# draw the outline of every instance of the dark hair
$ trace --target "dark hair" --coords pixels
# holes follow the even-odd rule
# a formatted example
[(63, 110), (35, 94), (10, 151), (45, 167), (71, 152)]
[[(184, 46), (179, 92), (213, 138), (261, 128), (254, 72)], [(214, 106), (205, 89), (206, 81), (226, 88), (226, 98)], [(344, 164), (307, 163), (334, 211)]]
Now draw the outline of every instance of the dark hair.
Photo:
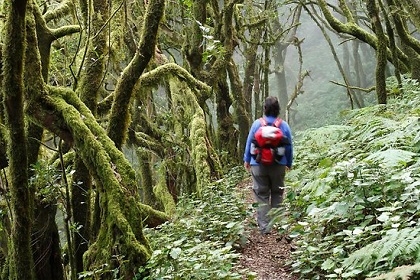
[(267, 116), (271, 116), (276, 117), (279, 115), (280, 111), (280, 106), (277, 98), (272, 96), (270, 96), (266, 98), (264, 105), (264, 114)]

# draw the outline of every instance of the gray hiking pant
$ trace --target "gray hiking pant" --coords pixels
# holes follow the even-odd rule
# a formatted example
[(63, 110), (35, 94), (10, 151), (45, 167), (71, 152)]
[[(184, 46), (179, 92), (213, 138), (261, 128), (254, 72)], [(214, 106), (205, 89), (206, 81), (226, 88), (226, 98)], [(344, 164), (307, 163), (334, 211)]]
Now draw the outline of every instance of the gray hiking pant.
[(257, 166), (251, 166), (251, 171), (253, 182), (253, 190), (255, 198), (259, 205), (257, 211), (257, 220), (259, 228), (262, 233), (266, 233), (270, 232), (271, 228), (269, 228), (270, 217), (267, 215), (271, 208), (278, 208), (283, 198), (285, 173), (286, 167), (282, 165), (274, 164), (275, 165), (265, 166), (261, 165)]

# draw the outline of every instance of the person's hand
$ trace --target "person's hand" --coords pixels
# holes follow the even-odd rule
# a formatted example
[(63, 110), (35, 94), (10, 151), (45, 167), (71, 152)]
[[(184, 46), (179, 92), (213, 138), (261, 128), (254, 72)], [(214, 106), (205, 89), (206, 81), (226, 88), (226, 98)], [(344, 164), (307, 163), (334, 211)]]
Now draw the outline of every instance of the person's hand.
[(250, 163), (248, 162), (244, 162), (244, 166), (247, 171), (250, 171)]
[(286, 172), (289, 172), (291, 169), (291, 167), (286, 166)]

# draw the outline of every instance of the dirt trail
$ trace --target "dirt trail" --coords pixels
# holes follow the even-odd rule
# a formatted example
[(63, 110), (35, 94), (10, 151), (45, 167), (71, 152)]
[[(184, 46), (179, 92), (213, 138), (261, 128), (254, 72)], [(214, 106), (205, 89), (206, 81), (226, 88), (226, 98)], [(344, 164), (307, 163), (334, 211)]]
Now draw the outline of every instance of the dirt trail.
[[(299, 278), (292, 274), (286, 264), (290, 258), (291, 246), (284, 237), (280, 235), (274, 230), (269, 235), (262, 235), (256, 227), (255, 216), (254, 212), (253, 221), (247, 221), (247, 228), (250, 234), (246, 244), (241, 253), (240, 262), (241, 266), (257, 274), (257, 280), (295, 280)], [(251, 204), (254, 202), (251, 191), (252, 181), (253, 180), (247, 179), (238, 186), (241, 192), (244, 192), (247, 203)]]

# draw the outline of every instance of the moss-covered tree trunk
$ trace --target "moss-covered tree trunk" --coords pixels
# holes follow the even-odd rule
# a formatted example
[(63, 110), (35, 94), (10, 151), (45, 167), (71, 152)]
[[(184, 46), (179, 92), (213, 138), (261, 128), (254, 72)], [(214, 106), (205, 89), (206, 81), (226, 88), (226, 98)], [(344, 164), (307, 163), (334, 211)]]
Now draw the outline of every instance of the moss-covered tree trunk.
[[(244, 52), (245, 53), (244, 66), (243, 93), (245, 101), (245, 107), (248, 112), (252, 113), (253, 94), (255, 87), (255, 82), (256, 78), (255, 75), (257, 67), (257, 56), (258, 44), (249, 44), (246, 48)], [(253, 33), (251, 29), (251, 38), (255, 38), (255, 37), (259, 38), (261, 36), (255, 36), (254, 31)], [(250, 116), (253, 118), (256, 116)]]
[(175, 77), (169, 77), (169, 86), (171, 94), (172, 106), (172, 112), (182, 116), (176, 124), (178, 135), (185, 135), (185, 141), (188, 141), (189, 145), (191, 148), (190, 155), (186, 154), (184, 156), (188, 162), (190, 162), (193, 167), (195, 178), (195, 182), (190, 182), (186, 187), (185, 193), (191, 193), (196, 192), (200, 194), (205, 186), (210, 182), (211, 172), (215, 168), (211, 168), (212, 164), (211, 159), (208, 152), (207, 127), (205, 120), (204, 112), (198, 103), (198, 99), (193, 94), (190, 88), (183, 84)]
[[(317, 3), (321, 10), (327, 21), (334, 30), (340, 33), (343, 33), (351, 35), (368, 44), (375, 49), (377, 48), (379, 44), (377, 36), (366, 31), (360, 27), (353, 21), (347, 23), (343, 23), (338, 20), (332, 13), (329, 9), (328, 3), (324, 0), (317, 0)], [(400, 61), (400, 65), (403, 70), (406, 71), (410, 68), (410, 61), (406, 55), (399, 48), (395, 51), (397, 52), (397, 56)], [(391, 51), (387, 49), (386, 52), (386, 58), (392, 62), (392, 56)], [(343, 5), (344, 1), (341, 2)]]
[[(166, 181), (166, 173), (162, 174), (162, 166), (165, 166), (165, 160), (170, 160), (173, 143), (169, 143), (166, 137), (169, 131), (162, 131), (158, 128), (159, 124), (153, 123), (153, 116), (149, 116), (151, 112), (145, 112), (145, 110), (138, 110), (138, 108), (145, 108), (146, 104), (141, 98), (142, 94), (138, 94), (132, 107), (132, 113), (133, 117), (128, 134), (128, 144), (131, 149), (135, 149), (137, 157), (140, 184), (139, 189), (142, 200), (142, 202), (156, 209), (163, 211), (169, 215), (173, 214), (176, 196), (177, 192), (175, 190), (172, 197), (168, 188), (169, 186)], [(156, 164), (160, 164), (159, 171), (156, 172)], [(148, 87), (144, 86), (141, 88), (148, 92)], [(155, 111), (154, 108), (150, 111)]]
[[(256, 76), (258, 67), (257, 61), (258, 51), (264, 26), (266, 22), (263, 13), (261, 16), (261, 11), (256, 9), (253, 5), (251, 0), (247, 0), (243, 3), (250, 7), (246, 14), (242, 19), (240, 27), (241, 27), (241, 31), (237, 36), (243, 36), (242, 40), (244, 45), (244, 59), (243, 64), (244, 68), (243, 81), (243, 93), (246, 111), (250, 114), (251, 119), (256, 118), (253, 114), (253, 93), (256, 93), (258, 74)], [(247, 37), (246, 28), (249, 33), (249, 37)]]
[[(275, 91), (271, 95), (278, 96), (280, 108), (280, 117), (285, 119), (287, 105), (289, 101), (289, 97), (287, 89), (287, 85), (285, 67), (285, 61), (288, 47), (297, 39), (296, 34), (299, 23), (302, 8), (299, 4), (293, 14), (292, 28), (290, 30), (285, 36), (281, 36), (274, 42), (273, 51), (274, 71), (275, 85), (276, 83)], [(276, 32), (276, 34), (284, 32), (285, 27), (282, 26), (280, 22), (279, 15), (277, 15), (272, 23), (273, 28)], [(277, 8), (277, 4), (270, 8), (278, 14)]]
[[(107, 50), (108, 28), (103, 28), (108, 20), (109, 6), (107, 2), (102, 0), (95, 0), (89, 13), (90, 17), (86, 20), (90, 22), (90, 37), (87, 41), (88, 46), (84, 68), (78, 83), (76, 91), (80, 98), (92, 112), (94, 116), (96, 116), (99, 94), (105, 74), (104, 72)], [(92, 179), (88, 169), (79, 155), (76, 155), (74, 166), (75, 170), (72, 180), (71, 189), (71, 212), (73, 216), (71, 218), (74, 225), (78, 225), (79, 229), (73, 232), (73, 244), (74, 262), (75, 266), (74, 271), (77, 273), (84, 271), (83, 258), (83, 254), (86, 252), (91, 241), (89, 237), (93, 237), (90, 231), (91, 227), (91, 210), (96, 208), (91, 208)], [(95, 211), (92, 215), (96, 216), (101, 214)]]
[[(126, 279), (132, 277), (139, 266), (144, 264), (150, 256), (150, 249), (142, 231), (142, 223), (144, 222), (152, 227), (166, 220), (167, 216), (160, 212), (154, 210), (150, 207), (139, 203), (140, 198), (137, 191), (134, 172), (122, 153), (107, 136), (90, 111), (72, 91), (50, 87), (48, 95), (39, 98), (36, 110), (28, 111), (33, 120), (59, 135), (69, 143), (73, 145), (99, 186), (101, 215), (101, 227), (97, 239), (89, 248), (84, 257), (85, 270), (92, 271), (97, 271), (96, 277), (102, 279), (111, 279), (114, 272), (118, 270), (117, 275)], [(105, 272), (98, 269), (107, 263), (109, 270)]]
[(27, 146), (23, 103), (24, 97), (23, 74), (25, 47), (25, 21), (27, 0), (17, 0), (7, 3), (6, 22), (3, 36), (4, 40), (3, 51), (3, 64), (2, 73), (3, 79), (2, 83), (4, 112), (5, 116), (5, 124), (8, 131), (7, 138), (7, 152), (9, 160), (9, 171), (10, 181), (12, 225), (11, 232), (9, 252), (9, 279), (34, 279), (33, 262), (31, 246), (31, 229), (33, 214), (33, 196), (29, 190), (28, 181), (28, 169)]
[[(207, 17), (207, 13), (206, 6), (208, 1), (204, 0), (198, 0), (192, 2), (192, 10), (194, 17), (197, 22), (193, 22), (190, 28), (192, 31), (187, 33), (187, 40), (184, 42), (186, 50), (186, 58), (189, 64), (192, 75), (201, 80), (203, 79), (201, 74), (203, 62), (203, 34), (200, 25), (203, 25), (206, 21)], [(203, 105), (202, 103), (204, 100), (199, 104)]]
[[(58, 230), (55, 219), (57, 209), (56, 204), (56, 200), (49, 205), (43, 200), (43, 196), (34, 195), (34, 215), (32, 237), (35, 279), (63, 279), (64, 272), (62, 265), (60, 242), (58, 235)], [(33, 96), (38, 94), (43, 88), (43, 81), (48, 80), (48, 60), (43, 59), (38, 53), (34, 52), (40, 44), (36, 32), (36, 22), (39, 11), (31, 0), (28, 4), (26, 25), (27, 30), (26, 37), (27, 41), (25, 71), (25, 82), (27, 89), (27, 96)], [(28, 165), (29, 176), (37, 176), (31, 166), (37, 162), (44, 129), (33, 122), (29, 122), (28, 127)], [(38, 63), (27, 63), (27, 61), (38, 61)]]
[[(236, 44), (233, 27), (233, 17), (236, 4), (240, 2), (240, 0), (232, 0), (230, 1), (225, 1), (220, 13), (215, 11), (215, 20), (218, 24), (215, 26), (216, 32), (216, 37), (224, 44), (224, 52), (215, 62), (212, 71), (213, 78), (210, 82), (213, 86), (216, 96), (217, 128), (217, 134), (218, 148), (225, 151), (230, 155), (235, 156), (237, 153), (238, 142), (237, 140), (239, 135), (233, 125), (234, 123), (232, 115), (229, 111), (233, 104), (227, 80), (228, 63), (230, 63)], [(220, 9), (213, 1), (214, 9)], [(241, 92), (236, 94), (242, 94), (242, 90)]]
[(378, 37), (376, 50), (377, 54), (376, 56), (377, 60), (375, 76), (376, 78), (376, 85), (377, 99), (379, 104), (386, 104), (387, 102), (386, 84), (385, 81), (385, 71), (387, 60), (387, 40), (385, 35), (380, 21), (378, 9), (375, 0), (367, 0), (366, 5), (372, 24), (374, 30)]
[(133, 58), (123, 72), (116, 86), (114, 101), (112, 106), (108, 130), (108, 135), (114, 142), (117, 148), (121, 148), (127, 136), (127, 132), (130, 122), (130, 113), (129, 109), (132, 101), (133, 90), (139, 78), (147, 66), (154, 53), (156, 44), (158, 27), (164, 12), (165, 0), (150, 0), (147, 5), (146, 13), (142, 28), (141, 38), (136, 52)]
[(214, 89), (216, 90), (216, 108), (218, 124), (217, 129), (217, 134), (218, 148), (222, 151), (226, 151), (229, 155), (236, 156), (237, 146), (238, 132), (234, 130), (233, 123), (233, 119), (232, 115), (229, 111), (232, 101), (230, 96), (230, 92), (226, 74), (224, 75), (220, 74), (219, 78)]
[[(25, 61), (25, 83), (27, 90), (27, 97), (35, 97), (44, 91), (44, 82), (48, 80), (50, 56), (50, 51), (52, 42), (62, 37), (79, 31), (79, 26), (72, 25), (52, 30), (48, 28), (46, 21), (56, 17), (54, 12), (50, 12), (43, 14), (40, 12), (39, 8), (33, 1), (29, 1), (27, 12), (27, 32), (26, 36), (27, 44)], [(62, 278), (64, 274), (61, 256), (60, 240), (57, 238), (58, 231), (55, 219), (57, 207), (46, 206), (43, 195), (37, 195), (35, 198), (34, 223), (34, 229), (32, 236), (34, 247), (33, 253), (35, 262), (35, 275), (36, 279), (58, 279)], [(40, 145), (42, 142), (43, 128), (29, 121), (28, 126), (28, 161), (29, 167), (37, 162)], [(60, 15), (66, 14), (70, 11), (69, 6), (65, 4), (64, 9), (59, 10)], [(31, 167), (29, 171), (30, 176), (36, 176)], [(54, 206), (58, 202), (49, 202)]]
[[(97, 122), (91, 111), (78, 97), (73, 91), (44, 85), (38, 92), (28, 97), (27, 104), (27, 113), (31, 120), (54, 133), (73, 147), (76, 152), (81, 158), (99, 187), (101, 216), (101, 227), (96, 242), (91, 245), (85, 255), (85, 270), (96, 271), (95, 277), (102, 279), (112, 278), (114, 272), (122, 278), (131, 279), (138, 267), (144, 264), (150, 256), (150, 249), (142, 231), (142, 222), (154, 227), (168, 219), (166, 215), (140, 203), (135, 180), (134, 172), (122, 153), (109, 138), (104, 130)], [(39, 53), (36, 44), (31, 44), (35, 53), (28, 57), (27, 64), (40, 64)], [(34, 73), (42, 86), (42, 78), (40, 70)], [(100, 269), (104, 264), (108, 264), (109, 270), (106, 272)], [(31, 279), (23, 277), (19, 279)]]
[[(414, 15), (419, 8), (419, 4), (411, 1), (401, 1), (387, 0), (388, 5), (390, 10), (395, 11), (391, 13), (394, 23), (394, 25), (400, 40), (401, 40), (402, 49), (409, 58), (410, 65), (411, 75), (413, 79), (420, 79), (420, 72), (419, 68), (420, 60), (420, 41), (414, 37), (410, 34), (407, 21), (401, 15), (406, 12), (413, 16), (409, 18), (413, 21), (416, 26), (420, 24), (418, 15)], [(393, 51), (394, 56), (396, 56), (397, 48), (396, 45)], [(395, 66), (398, 67), (399, 63)], [(405, 10), (402, 8), (405, 7)]]
[(248, 115), (248, 111), (246, 110), (245, 99), (243, 93), (243, 87), (240, 78), (238, 69), (236, 63), (231, 58), (231, 62), (228, 65), (229, 80), (231, 81), (231, 85), (232, 95), (234, 100), (235, 116), (235, 120), (238, 125), (238, 135), (239, 137), (238, 146), (236, 150), (235, 157), (237, 162), (242, 161), (241, 153), (244, 151), (246, 144), (250, 122)]
[(418, 0), (399, 0), (398, 2), (401, 6), (405, 8), (405, 10), (409, 15), (410, 19), (417, 29), (420, 29), (420, 4)]
[(148, 119), (145, 114), (137, 112), (141, 119), (138, 123), (142, 131), (135, 133), (136, 142), (138, 146), (146, 147), (161, 159), (155, 187), (154, 193), (164, 206), (166, 212), (171, 213), (174, 204), (179, 194), (196, 192), (200, 193), (202, 188), (213, 178), (220, 176), (220, 162), (208, 137), (207, 125), (203, 110), (198, 101), (206, 99), (202, 96), (207, 96), (211, 90), (209, 86), (196, 79), (188, 71), (173, 63), (166, 63), (142, 75), (139, 82), (139, 87), (146, 88), (155, 85), (164, 80), (167, 85), (168, 101), (171, 116), (177, 116), (164, 123), (165, 127), (164, 131), (158, 127), (164, 124), (156, 124)]

